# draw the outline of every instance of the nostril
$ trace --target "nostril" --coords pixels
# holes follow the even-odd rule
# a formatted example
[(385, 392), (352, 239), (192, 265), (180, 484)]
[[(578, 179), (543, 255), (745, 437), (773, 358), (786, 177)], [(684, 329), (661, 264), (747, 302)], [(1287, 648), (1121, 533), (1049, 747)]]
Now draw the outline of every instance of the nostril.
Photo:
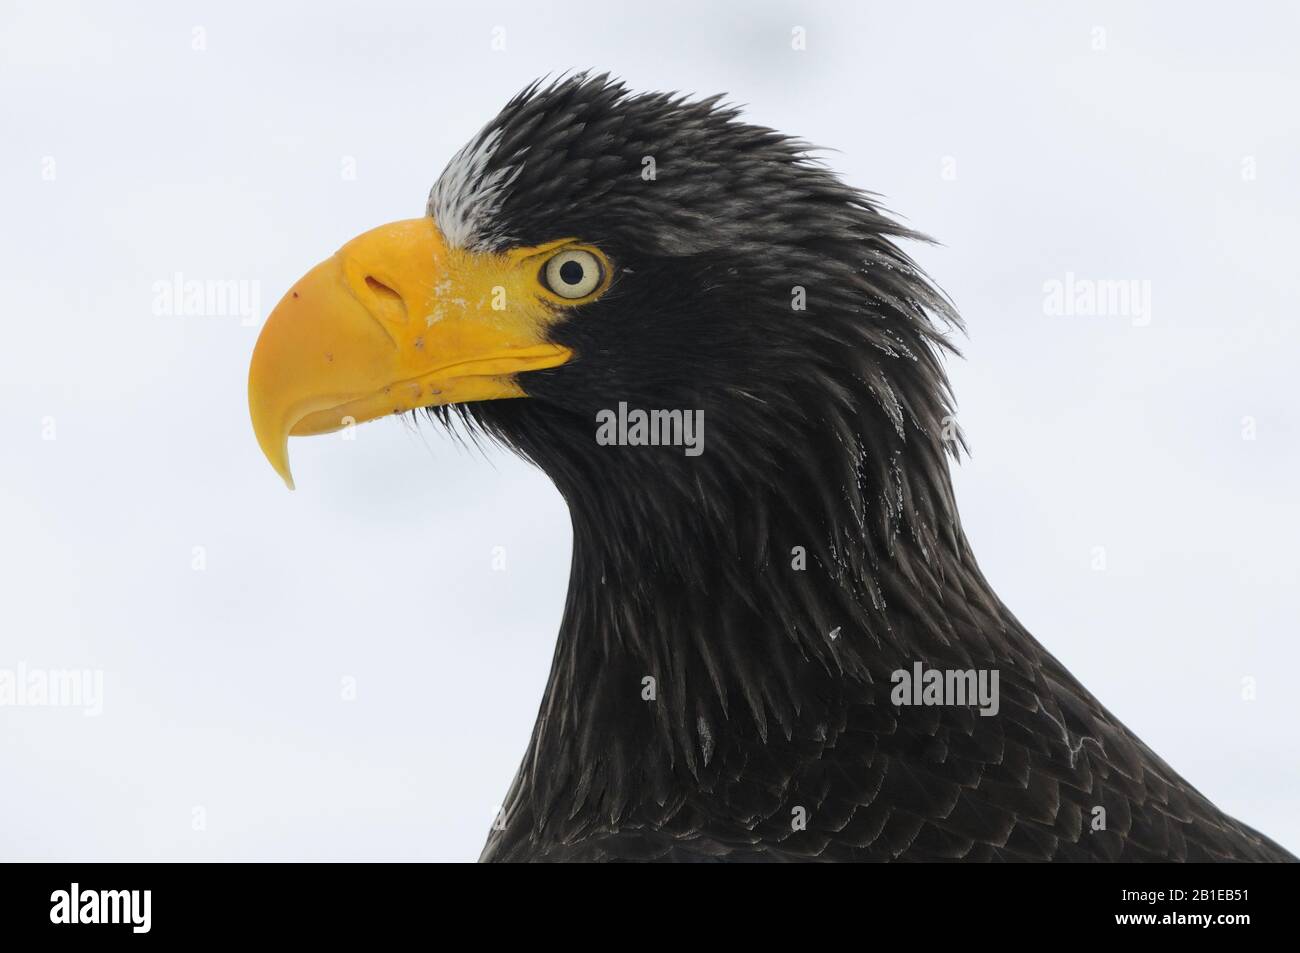
[(367, 275), (364, 280), (368, 288), (380, 298), (400, 302), (400, 296), (395, 290), (372, 276)]

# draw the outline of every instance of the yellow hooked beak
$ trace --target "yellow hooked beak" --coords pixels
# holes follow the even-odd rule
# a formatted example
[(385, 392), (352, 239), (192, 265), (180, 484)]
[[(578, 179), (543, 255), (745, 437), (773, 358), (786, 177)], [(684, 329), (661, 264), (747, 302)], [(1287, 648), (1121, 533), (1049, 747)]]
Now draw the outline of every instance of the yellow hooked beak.
[(358, 236), (301, 278), (270, 314), (254, 350), (249, 373), (249, 405), (254, 431), (263, 453), (291, 490), (293, 485), (288, 458), (288, 437), (327, 433), (385, 415), (435, 405), (527, 396), (515, 379), (519, 373), (562, 365), (572, 352), (545, 340), (545, 330), (554, 314), (536, 288), (537, 265), (531, 260), (545, 249), (499, 255), (448, 249), (432, 217), (391, 223)]

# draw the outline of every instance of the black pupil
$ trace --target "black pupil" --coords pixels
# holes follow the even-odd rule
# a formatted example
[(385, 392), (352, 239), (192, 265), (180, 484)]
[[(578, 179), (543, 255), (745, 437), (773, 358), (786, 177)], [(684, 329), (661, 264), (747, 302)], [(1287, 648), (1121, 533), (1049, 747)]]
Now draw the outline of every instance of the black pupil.
[(560, 279), (567, 285), (577, 285), (582, 281), (584, 274), (584, 270), (581, 264), (573, 260), (563, 262), (559, 270)]

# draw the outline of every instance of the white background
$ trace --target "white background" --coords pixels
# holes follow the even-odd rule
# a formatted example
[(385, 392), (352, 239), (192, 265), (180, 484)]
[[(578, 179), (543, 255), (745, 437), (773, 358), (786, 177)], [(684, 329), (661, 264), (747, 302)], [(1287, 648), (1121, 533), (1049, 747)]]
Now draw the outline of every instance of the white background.
[[(288, 493), (257, 451), (246, 412), (246, 366), (261, 320), (295, 278), (351, 236), (378, 223), (422, 214), (427, 190), (450, 155), (531, 78), (571, 68), (612, 69), (635, 88), (729, 93), (753, 119), (830, 148), (828, 162), (944, 245), (911, 249), (962, 309), (970, 334), (951, 370), (973, 456), (956, 474), (964, 522), (991, 581), (1030, 630), (1150, 745), (1224, 809), (1299, 850), (1300, 726), (1295, 388), (1300, 131), (1297, 13), (1288, 4), (870, 4), (690, 3), (356, 4), (11, 4), (0, 9), (0, 664), (104, 670), (103, 715), (58, 708), (0, 708), (0, 859), (474, 859), (525, 748), (547, 672), (566, 585), (571, 530), (563, 503), (543, 476), (505, 454), (466, 452), (435, 430), (388, 419), (339, 436), (293, 441), (297, 493)], [(1153, 320), (1045, 315), (1043, 284), (1065, 276), (1150, 281)], [(185, 280), (258, 282), (256, 319), (154, 314), (154, 284)], [(793, 27), (807, 29), (807, 51), (791, 50)], [(341, 701), (342, 678), (356, 678), (357, 700)], [(492, 51), (493, 27), (505, 27), (506, 51)], [(506, 548), (506, 571), (491, 570), (496, 546)], [(1243, 678), (1255, 678), (1257, 700), (1243, 701)]]

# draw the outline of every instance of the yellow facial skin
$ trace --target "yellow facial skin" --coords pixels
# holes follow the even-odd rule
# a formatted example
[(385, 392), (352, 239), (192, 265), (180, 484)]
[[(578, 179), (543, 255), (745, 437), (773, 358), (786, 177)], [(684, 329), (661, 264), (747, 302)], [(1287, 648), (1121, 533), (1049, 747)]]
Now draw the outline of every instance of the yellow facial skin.
[[(545, 333), (564, 308), (589, 302), (605, 291), (612, 273), (608, 262), (598, 250), (569, 239), (495, 255), (448, 248), (432, 217), (394, 222), (359, 235), (299, 280), (271, 313), (254, 350), (249, 372), (249, 406), (255, 434), (267, 459), (291, 490), (294, 486), (288, 462), (288, 437), (330, 432), (388, 414), (429, 406), (527, 396), (516, 375), (567, 363), (573, 355), (567, 348), (546, 342)], [(580, 299), (566, 299), (546, 288), (540, 274), (550, 256), (575, 247), (592, 253), (602, 265), (602, 278), (595, 290)]]

